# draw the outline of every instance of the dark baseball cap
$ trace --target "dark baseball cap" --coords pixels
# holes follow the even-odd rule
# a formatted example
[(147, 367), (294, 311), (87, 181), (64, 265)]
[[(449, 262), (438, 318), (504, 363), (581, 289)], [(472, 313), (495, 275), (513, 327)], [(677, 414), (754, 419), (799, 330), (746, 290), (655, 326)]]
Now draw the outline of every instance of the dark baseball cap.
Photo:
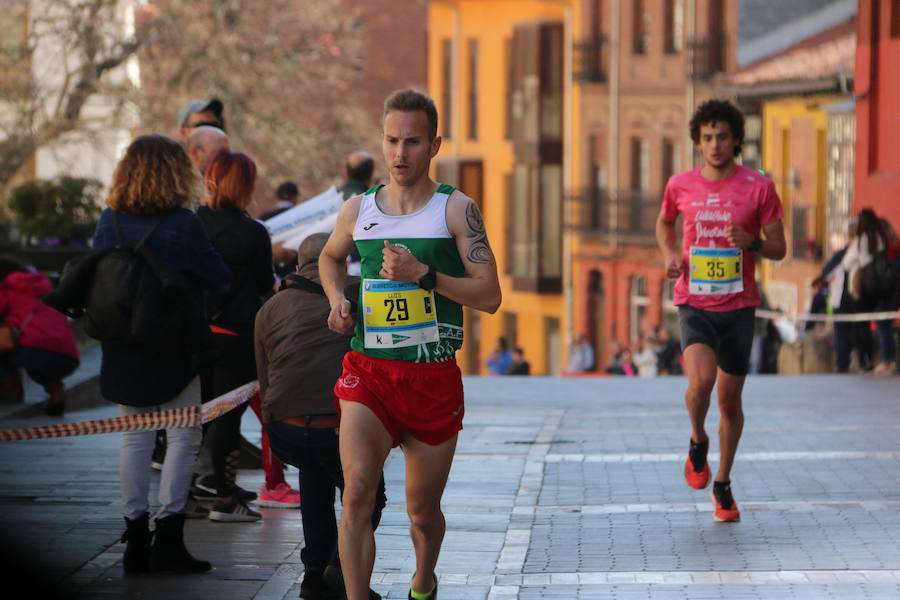
[(297, 185), (291, 181), (285, 181), (278, 186), (276, 192), (276, 197), (279, 199), (286, 200), (299, 195), (299, 190)]
[(190, 114), (201, 112), (210, 111), (214, 113), (219, 121), (223, 121), (223, 103), (215, 98), (205, 100), (201, 99), (192, 100), (182, 107), (178, 114), (178, 126), (183, 128)]

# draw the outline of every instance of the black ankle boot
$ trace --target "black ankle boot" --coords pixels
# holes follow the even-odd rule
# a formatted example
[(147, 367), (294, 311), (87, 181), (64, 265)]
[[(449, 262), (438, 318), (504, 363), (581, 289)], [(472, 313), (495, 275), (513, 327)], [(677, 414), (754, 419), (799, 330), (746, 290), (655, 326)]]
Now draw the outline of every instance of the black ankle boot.
[(128, 542), (123, 557), (123, 568), (126, 573), (148, 572), (151, 548), (151, 534), (149, 530), (149, 517), (146, 513), (140, 517), (132, 520), (125, 517), (126, 529), (121, 538), (121, 542)]
[(155, 520), (156, 526), (152, 548), (150, 555), (150, 570), (155, 571), (173, 571), (177, 573), (202, 573), (211, 570), (211, 564), (206, 561), (198, 560), (191, 556), (184, 544), (183, 537), (183, 529), (186, 516), (182, 513)]

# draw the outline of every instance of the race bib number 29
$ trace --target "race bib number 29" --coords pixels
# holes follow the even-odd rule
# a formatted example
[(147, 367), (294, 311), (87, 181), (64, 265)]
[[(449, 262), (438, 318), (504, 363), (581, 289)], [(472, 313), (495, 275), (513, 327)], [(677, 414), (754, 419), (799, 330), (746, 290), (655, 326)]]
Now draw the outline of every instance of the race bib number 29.
[(742, 250), (738, 248), (712, 248), (690, 247), (690, 256), (689, 289), (690, 294), (714, 295), (739, 293), (743, 291)]
[(364, 279), (362, 283), (363, 293), (362, 299), (365, 337), (364, 343), (366, 348), (398, 348), (439, 341), (439, 333), (433, 293), (422, 289), (414, 282), (403, 282), (375, 279)]

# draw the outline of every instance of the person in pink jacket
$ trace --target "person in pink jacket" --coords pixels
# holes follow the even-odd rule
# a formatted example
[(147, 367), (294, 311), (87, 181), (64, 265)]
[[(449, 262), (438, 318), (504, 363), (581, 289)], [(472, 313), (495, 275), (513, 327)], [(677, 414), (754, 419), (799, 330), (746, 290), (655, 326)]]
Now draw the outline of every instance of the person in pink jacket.
[(3, 324), (18, 331), (18, 344), (14, 350), (0, 357), (0, 380), (8, 385), (21, 385), (17, 371), (20, 367), (36, 382), (42, 385), (49, 396), (45, 410), (48, 415), (62, 415), (65, 408), (65, 392), (62, 379), (73, 372), (79, 365), (79, 356), (75, 338), (66, 316), (43, 304), (41, 299), (53, 289), (48, 277), (42, 273), (30, 272), (22, 265), (7, 257), (0, 257), (0, 314)]

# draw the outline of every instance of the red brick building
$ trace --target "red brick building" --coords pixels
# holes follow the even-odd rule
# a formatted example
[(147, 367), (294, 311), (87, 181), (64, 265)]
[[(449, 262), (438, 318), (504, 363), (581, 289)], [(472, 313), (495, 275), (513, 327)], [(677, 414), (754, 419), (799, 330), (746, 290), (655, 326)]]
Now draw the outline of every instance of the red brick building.
[(857, 136), (856, 141), (855, 188), (854, 207), (856, 211), (869, 206), (890, 221), (896, 229), (900, 229), (900, 147), (895, 136), (900, 129), (900, 3), (896, 0), (859, 0), (856, 61), (855, 68), (856, 119)]

